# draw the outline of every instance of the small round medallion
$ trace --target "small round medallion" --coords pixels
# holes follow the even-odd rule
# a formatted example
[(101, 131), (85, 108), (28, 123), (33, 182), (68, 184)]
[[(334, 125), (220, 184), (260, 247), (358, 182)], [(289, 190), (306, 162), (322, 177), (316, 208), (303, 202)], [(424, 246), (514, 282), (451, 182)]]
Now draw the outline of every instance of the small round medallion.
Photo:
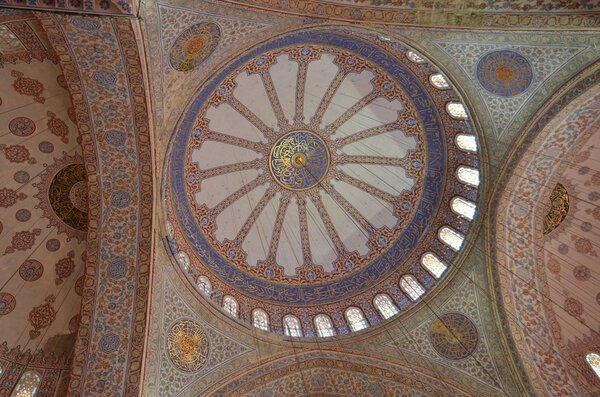
[(188, 372), (194, 372), (201, 368), (208, 356), (209, 348), (209, 344), (208, 339), (202, 328), (198, 323), (188, 320), (181, 320), (173, 325), (168, 334), (168, 353), (173, 363), (178, 369)]
[(472, 321), (467, 317), (458, 313), (447, 313), (442, 315), (432, 323), (430, 334), (431, 343), (438, 354), (446, 358), (453, 360), (458, 360), (466, 358), (473, 353), (476, 347), (478, 339), (478, 333), (476, 328)]
[(274, 180), (281, 186), (290, 190), (304, 190), (309, 189), (319, 184), (327, 173), (330, 162), (330, 156), (329, 151), (324, 141), (317, 134), (304, 130), (299, 130), (286, 134), (276, 141), (272, 148), (269, 160), (269, 167)]
[(477, 78), (482, 86), (488, 91), (499, 96), (506, 97), (515, 96), (527, 90), (533, 81), (533, 71), (530, 63), (525, 57), (516, 52), (508, 50), (492, 51), (484, 56), (479, 60), (476, 69)]

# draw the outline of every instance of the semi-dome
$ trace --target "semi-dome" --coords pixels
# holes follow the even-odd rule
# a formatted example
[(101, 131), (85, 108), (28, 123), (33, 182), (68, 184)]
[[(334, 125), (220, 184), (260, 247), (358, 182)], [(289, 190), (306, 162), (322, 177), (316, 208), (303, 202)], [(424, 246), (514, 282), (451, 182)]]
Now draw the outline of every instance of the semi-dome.
[(169, 152), (165, 195), (170, 249), (183, 270), (192, 278), (199, 292), (232, 315), (263, 329), (295, 336), (329, 336), (360, 330), (402, 312), (430, 291), (452, 263), (469, 230), (475, 212), (479, 181), (477, 139), (463, 103), (443, 74), (425, 58), (402, 43), (357, 29), (323, 27), (285, 33), (239, 54), (202, 85), (182, 117), (173, 136)]

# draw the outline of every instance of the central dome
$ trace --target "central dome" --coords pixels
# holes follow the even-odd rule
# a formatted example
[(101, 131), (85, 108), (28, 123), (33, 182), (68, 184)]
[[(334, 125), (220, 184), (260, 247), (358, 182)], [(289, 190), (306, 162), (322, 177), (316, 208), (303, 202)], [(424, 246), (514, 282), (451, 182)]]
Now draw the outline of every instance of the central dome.
[(420, 257), (433, 247), (437, 231), (436, 220), (445, 197), (448, 146), (454, 143), (446, 137), (469, 128), (465, 120), (453, 120), (443, 107), (456, 98), (451, 90), (440, 91), (428, 82), (431, 66), (407, 59), (406, 49), (371, 36), (343, 30), (315, 29), (287, 34), (271, 40), (241, 54), (203, 85), (184, 116), (173, 139), (169, 167), (168, 218), (172, 229), (171, 242), (186, 270), (203, 275), (213, 290), (243, 301), (242, 314), (256, 308), (299, 316), (343, 305), (345, 300), (359, 302), (378, 288), (400, 298), (397, 277), (409, 272), (424, 289), (432, 285), (434, 278), (418, 266)]

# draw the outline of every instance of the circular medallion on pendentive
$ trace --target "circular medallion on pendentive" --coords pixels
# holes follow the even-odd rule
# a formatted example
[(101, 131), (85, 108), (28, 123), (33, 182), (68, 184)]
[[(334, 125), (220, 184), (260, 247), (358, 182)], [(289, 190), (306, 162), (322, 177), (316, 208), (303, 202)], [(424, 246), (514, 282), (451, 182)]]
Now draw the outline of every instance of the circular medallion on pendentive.
[(446, 358), (453, 360), (458, 360), (466, 358), (473, 353), (476, 347), (478, 339), (478, 333), (476, 327), (468, 317), (458, 313), (447, 313), (442, 315), (432, 323), (430, 333), (431, 342), (437, 353)]
[(330, 162), (330, 156), (329, 151), (324, 141), (317, 135), (309, 131), (299, 130), (286, 134), (276, 141), (271, 150), (269, 161), (269, 167), (274, 180), (281, 186), (290, 190), (305, 190), (313, 187), (319, 183), (327, 173)]
[(477, 78), (482, 86), (488, 91), (499, 96), (508, 97), (517, 95), (525, 91), (531, 84), (533, 80), (533, 71), (531, 65), (527, 59), (519, 53), (508, 50), (499, 50), (484, 55), (479, 61), (476, 68), (476, 72)]
[(180, 320), (173, 325), (168, 334), (168, 352), (172, 362), (178, 369), (188, 372), (194, 372), (201, 368), (208, 356), (209, 348), (209, 342), (203, 329), (198, 323), (188, 320)]
[(189, 71), (195, 68), (208, 58), (216, 48), (220, 40), (221, 34), (220, 28), (216, 24), (203, 22), (195, 25), (186, 30), (177, 37), (170, 50), (169, 55), (169, 60), (172, 67), (178, 71)]

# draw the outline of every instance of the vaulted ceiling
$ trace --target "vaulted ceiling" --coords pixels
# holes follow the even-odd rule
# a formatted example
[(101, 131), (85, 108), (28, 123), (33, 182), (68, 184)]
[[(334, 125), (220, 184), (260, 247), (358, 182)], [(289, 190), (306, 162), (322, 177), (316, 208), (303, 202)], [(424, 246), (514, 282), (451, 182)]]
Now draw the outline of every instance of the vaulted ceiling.
[[(35, 389), (40, 396), (78, 395), (217, 396), (353, 395), (588, 396), (600, 391), (600, 380), (585, 359), (588, 352), (600, 352), (598, 203), (600, 126), (599, 3), (595, 1), (357, 1), (171, 0), (160, 2), (8, 2), (0, 11), (0, 341), (0, 396)], [(477, 170), (479, 180), (465, 178), (460, 167)], [(297, 335), (285, 318), (294, 315), (302, 337)], [(381, 310), (380, 294), (385, 293), (387, 311)], [(462, 198), (463, 207), (452, 207), (454, 197)], [(256, 321), (257, 309), (268, 322)], [(331, 324), (324, 335), (318, 324)]]

